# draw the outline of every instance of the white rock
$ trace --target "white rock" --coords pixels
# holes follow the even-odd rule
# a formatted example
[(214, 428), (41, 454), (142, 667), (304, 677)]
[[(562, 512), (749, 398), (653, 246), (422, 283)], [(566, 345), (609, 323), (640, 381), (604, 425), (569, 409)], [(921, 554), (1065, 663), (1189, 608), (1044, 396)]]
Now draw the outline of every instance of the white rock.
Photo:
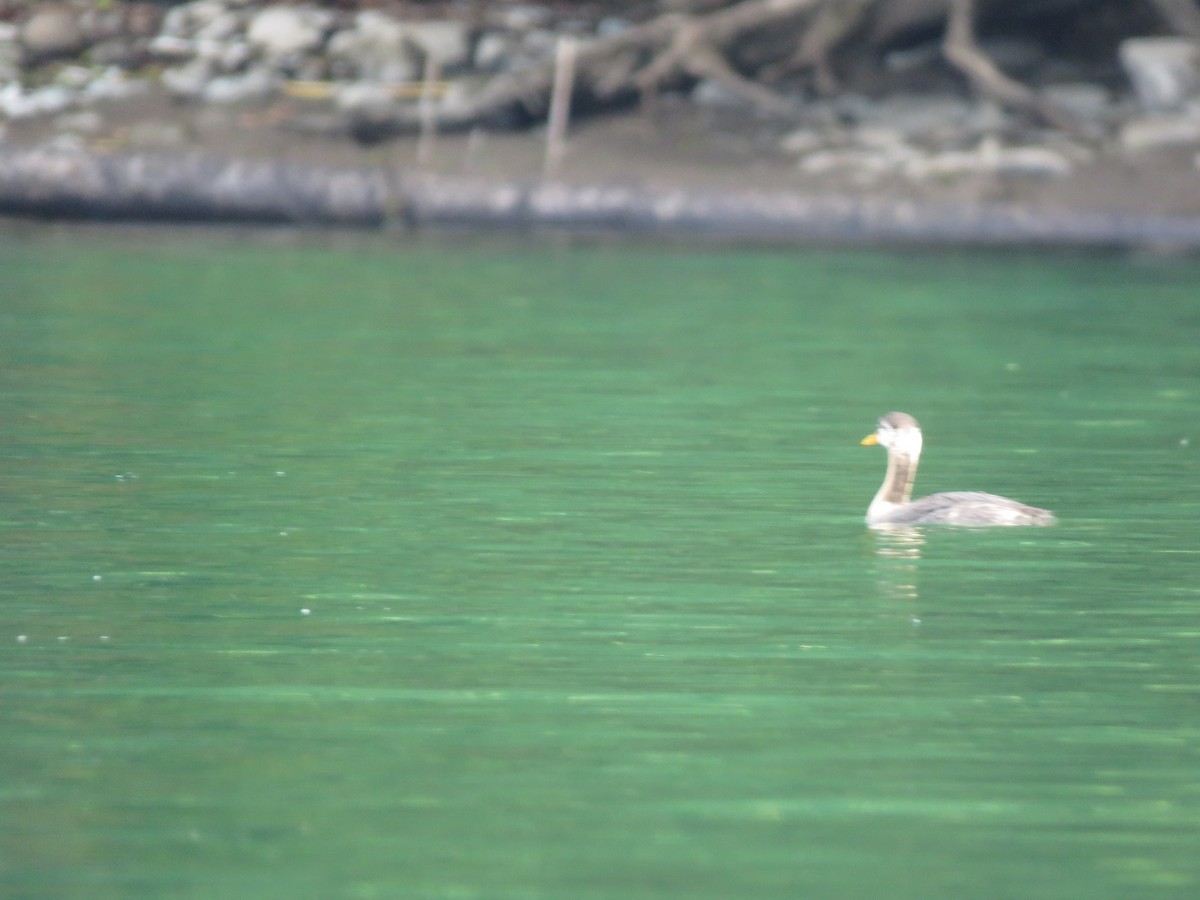
[(0, 114), (11, 119), (26, 119), (40, 116), (57, 114), (71, 107), (76, 101), (77, 93), (62, 87), (52, 86), (26, 92), (19, 82), (11, 82), (0, 88)]
[(208, 102), (219, 104), (227, 104), (268, 98), (276, 92), (278, 85), (276, 78), (264, 68), (256, 67), (242, 74), (217, 77), (208, 82), (203, 91), (203, 99)]
[(213, 77), (213, 67), (208, 61), (197, 58), (183, 65), (164, 70), (159, 79), (169, 93), (184, 99), (195, 99), (201, 97), (209, 80)]
[(90, 68), (78, 65), (67, 65), (58, 70), (54, 77), (54, 83), (62, 87), (74, 90), (83, 89), (93, 78), (93, 73)]
[(551, 11), (543, 5), (528, 3), (530, 4), (517, 4), (503, 8), (500, 13), (501, 23), (505, 28), (515, 31), (522, 31), (549, 26), (552, 16)]
[(879, 126), (859, 126), (852, 131), (851, 136), (854, 143), (865, 148), (888, 151), (908, 151), (912, 149), (900, 132), (890, 128)]
[(1063, 177), (1072, 171), (1072, 162), (1066, 155), (1045, 147), (1030, 146), (1024, 147), (1006, 148), (997, 155), (993, 162), (994, 171), (1000, 174), (1042, 178), (1049, 177)]
[(1071, 171), (1072, 163), (1065, 154), (1044, 147), (1005, 147), (995, 138), (986, 138), (974, 150), (945, 152), (911, 159), (903, 169), (907, 176), (918, 179), (939, 178), (970, 175), (1000, 175), (1044, 178), (1064, 176)]
[(121, 68), (113, 66), (105, 69), (82, 89), (82, 96), (87, 101), (124, 99), (144, 93), (150, 89), (146, 80), (130, 78)]
[(333, 25), (332, 13), (313, 7), (288, 7), (276, 6), (266, 8), (254, 16), (247, 26), (246, 37), (250, 44), (270, 58), (279, 58), (314, 51), (322, 46), (326, 31)]
[(904, 169), (904, 175), (916, 179), (942, 178), (967, 174), (978, 173), (984, 165), (977, 154), (970, 151), (950, 151), (931, 155), (912, 160)]
[(1186, 99), (1194, 94), (1200, 82), (1196, 43), (1185, 38), (1166, 37), (1162, 38), (1134, 38), (1123, 41), (1119, 49), (1120, 60), (1144, 109), (1153, 112), (1169, 111), (1180, 107)]
[(363, 81), (344, 86), (334, 94), (334, 103), (337, 108), (344, 111), (356, 112), (389, 110), (395, 106), (395, 99), (390, 85), (377, 82)]
[(148, 50), (156, 56), (170, 60), (191, 58), (196, 52), (196, 43), (189, 38), (172, 35), (160, 34), (151, 39), (148, 45)]
[(515, 41), (511, 36), (497, 32), (488, 32), (481, 37), (476, 45), (473, 64), (476, 69), (487, 71), (498, 71), (503, 68), (513, 53)]
[(797, 155), (810, 153), (825, 145), (825, 141), (821, 133), (815, 129), (799, 128), (784, 136), (780, 142), (780, 149), (784, 152)]
[(1120, 135), (1120, 142), (1123, 149), (1131, 153), (1138, 153), (1163, 147), (1200, 142), (1200, 119), (1182, 116), (1161, 116), (1144, 117), (1130, 120), (1123, 125)]
[(893, 164), (885, 155), (869, 151), (856, 149), (854, 150), (826, 150), (807, 155), (799, 163), (800, 170), (806, 174), (819, 175), (841, 172), (851, 174), (858, 180), (869, 180), (894, 170)]

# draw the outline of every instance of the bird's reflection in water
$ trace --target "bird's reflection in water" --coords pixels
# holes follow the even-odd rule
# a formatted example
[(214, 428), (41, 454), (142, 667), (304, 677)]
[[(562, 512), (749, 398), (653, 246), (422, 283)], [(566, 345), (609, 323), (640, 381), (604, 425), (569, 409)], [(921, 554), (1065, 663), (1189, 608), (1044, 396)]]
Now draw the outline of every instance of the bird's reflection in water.
[(887, 599), (915, 601), (918, 597), (918, 569), (925, 538), (921, 529), (916, 526), (878, 526), (872, 529), (875, 542), (876, 576), (882, 596)]

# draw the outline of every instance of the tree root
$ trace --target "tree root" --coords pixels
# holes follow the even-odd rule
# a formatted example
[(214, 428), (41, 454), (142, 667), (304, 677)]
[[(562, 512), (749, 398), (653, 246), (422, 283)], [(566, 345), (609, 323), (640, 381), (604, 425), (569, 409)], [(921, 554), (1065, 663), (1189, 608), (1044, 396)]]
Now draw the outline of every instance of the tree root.
[(1037, 95), (1034, 91), (1003, 73), (980, 48), (975, 38), (974, 27), (974, 0), (949, 0), (949, 12), (943, 44), (943, 53), (947, 60), (966, 76), (978, 91), (1006, 107), (1030, 114), (1046, 124), (1076, 136), (1082, 136), (1081, 126), (1074, 118)]
[[(796, 107), (777, 92), (740, 73), (729, 61), (729, 50), (752, 33), (797, 26), (808, 12), (829, 0), (746, 0), (703, 15), (665, 14), (619, 34), (590, 43), (580, 49), (577, 60), (576, 92), (604, 103), (628, 96), (649, 99), (665, 87), (693, 79), (711, 78), (743, 98), (761, 112), (774, 115), (794, 115)], [(537, 121), (544, 117), (553, 83), (553, 65), (549, 62), (520, 71), (495, 77), (474, 96), (456, 104), (441, 104), (436, 114), (438, 130), (453, 131), (489, 124), (508, 125)], [(361, 139), (370, 140), (416, 132), (421, 124), (417, 111), (400, 107), (374, 114), (363, 113), (350, 127)]]
[(774, 82), (794, 72), (812, 69), (818, 93), (825, 96), (835, 94), (838, 87), (830, 62), (831, 53), (839, 44), (862, 26), (878, 0), (839, 0), (821, 6), (804, 32), (794, 53), (781, 63), (768, 67), (762, 74), (767, 82)]
[[(831, 94), (837, 87), (829, 62), (830, 53), (854, 33), (863, 31), (869, 47), (878, 49), (869, 31), (890, 0), (726, 0), (714, 9), (708, 2), (687, 7), (701, 12), (666, 13), (620, 33), (581, 45), (577, 56), (574, 100), (580, 109), (637, 100), (650, 103), (659, 92), (706, 78), (717, 82), (764, 115), (788, 117), (796, 115), (797, 105), (768, 85), (791, 71), (813, 69), (818, 89)], [(928, 0), (910, 9), (914, 21), (931, 26), (944, 19), (943, 55), (982, 95), (1076, 137), (1085, 137), (1080, 122), (1004, 72), (980, 49), (975, 34), (976, 0)], [(553, 86), (554, 66), (550, 62), (496, 76), (468, 97), (440, 102), (434, 116), (439, 131), (458, 131), (479, 127), (514, 128), (544, 120)], [(395, 107), (374, 113), (359, 113), (349, 129), (364, 141), (419, 131), (421, 111), (407, 107)], [(1200, 29), (1200, 12), (1191, 0), (1149, 0), (1181, 30)], [(1001, 9), (1008, 0), (978, 0), (989, 9)]]

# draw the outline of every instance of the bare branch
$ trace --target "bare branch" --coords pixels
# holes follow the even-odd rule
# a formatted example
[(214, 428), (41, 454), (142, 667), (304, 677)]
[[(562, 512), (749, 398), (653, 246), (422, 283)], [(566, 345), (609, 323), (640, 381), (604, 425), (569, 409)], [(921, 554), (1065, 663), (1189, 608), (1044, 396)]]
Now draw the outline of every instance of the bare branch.
[(1007, 107), (1029, 113), (1045, 123), (1073, 134), (1080, 134), (1080, 126), (1073, 117), (1046, 101), (1029, 88), (1002, 72), (980, 48), (975, 38), (974, 27), (974, 0), (949, 0), (949, 14), (943, 45), (943, 52), (947, 60), (962, 72), (980, 92)]

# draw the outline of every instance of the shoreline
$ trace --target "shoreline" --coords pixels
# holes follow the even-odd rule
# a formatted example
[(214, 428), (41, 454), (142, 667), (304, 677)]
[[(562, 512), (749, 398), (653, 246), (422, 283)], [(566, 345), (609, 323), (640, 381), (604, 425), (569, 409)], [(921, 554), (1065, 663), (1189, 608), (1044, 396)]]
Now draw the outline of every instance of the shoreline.
[[(653, 59), (675, 21), (626, 4), (622, 15), (572, 14), (548, 4), (495, 4), (466, 15), (453, 3), (387, 12), (246, 0), (199, 0), (162, 9), (130, 2), (100, 12), (81, 2), (21, 6), (0, 29), (0, 50), (8, 49), (9, 81), (0, 98), (0, 216), (63, 221), (282, 224), (423, 231), (578, 232), (792, 244), (1131, 247), (1184, 251), (1200, 250), (1200, 66), (1191, 43), (1134, 18), (1117, 21), (1088, 55), (1060, 55), (1018, 22), (991, 36), (991, 49), (1029, 84), (1052, 117), (1000, 102), (949, 64), (937, 34), (869, 42), (841, 60), (838, 89), (804, 75), (756, 90), (743, 78), (679, 77), (654, 89), (597, 90), (604, 63), (633, 46)], [(553, 63), (568, 34), (591, 53), (575, 94), (576, 119), (547, 125)], [(546, 131), (566, 136), (548, 167)], [(761, 4), (722, 4), (730, 10), (765, 11)]]
[(145, 223), (276, 225), (398, 230), (403, 233), (462, 231), (518, 234), (565, 233), (783, 244), (981, 247), (1161, 248), (1184, 253), (1200, 249), (1200, 216), (1137, 211), (1035, 206), (1010, 202), (974, 202), (777, 188), (653, 184), (632, 178), (621, 181), (488, 176), (425, 172), (377, 164), (355, 165), (226, 156), (212, 152), (99, 154), (82, 149), (0, 148), (0, 215), (28, 220)]

